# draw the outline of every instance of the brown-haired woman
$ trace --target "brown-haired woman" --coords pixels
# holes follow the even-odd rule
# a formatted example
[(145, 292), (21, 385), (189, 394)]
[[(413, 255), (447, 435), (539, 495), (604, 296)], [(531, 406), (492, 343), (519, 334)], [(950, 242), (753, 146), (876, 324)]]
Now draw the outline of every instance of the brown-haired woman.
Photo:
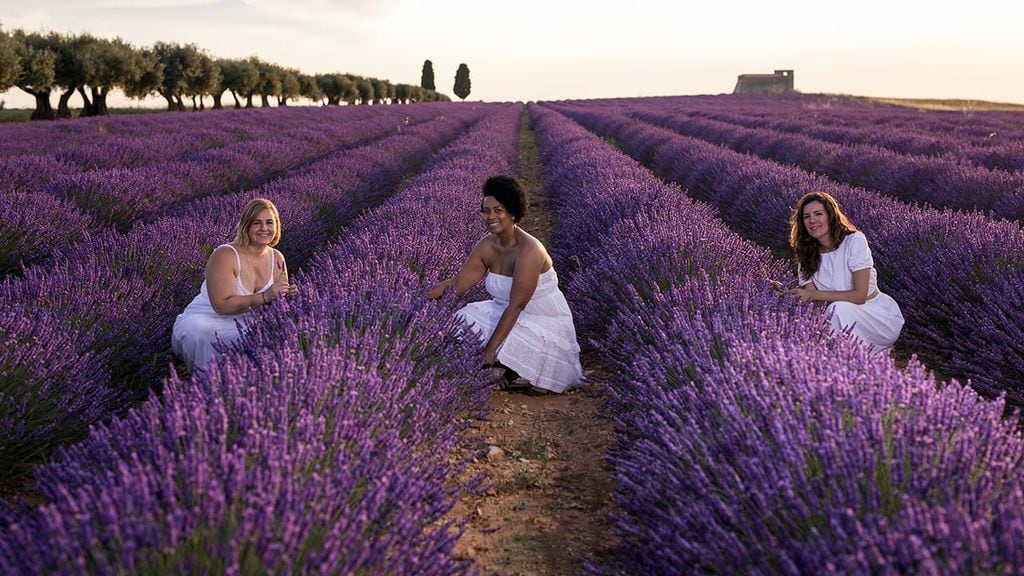
[(877, 352), (889, 349), (899, 336), (904, 320), (898, 305), (890, 296), (879, 291), (871, 252), (865, 236), (848, 219), (835, 199), (824, 191), (804, 194), (790, 218), (790, 243), (797, 263), (798, 287), (788, 291), (805, 301), (827, 302), (826, 315), (830, 317), (833, 330), (850, 330), (851, 334)]
[(213, 345), (218, 341), (229, 344), (240, 336), (238, 321), (244, 320), (243, 313), (296, 291), (296, 286), (288, 284), (288, 275), (284, 256), (274, 248), (281, 238), (279, 211), (269, 199), (255, 198), (245, 206), (235, 227), (235, 236), (232, 242), (217, 247), (211, 255), (205, 269), (205, 278), (199, 293), (177, 318), (172, 331), (172, 347), (176, 355), (183, 359), (190, 371), (202, 370), (217, 353)]

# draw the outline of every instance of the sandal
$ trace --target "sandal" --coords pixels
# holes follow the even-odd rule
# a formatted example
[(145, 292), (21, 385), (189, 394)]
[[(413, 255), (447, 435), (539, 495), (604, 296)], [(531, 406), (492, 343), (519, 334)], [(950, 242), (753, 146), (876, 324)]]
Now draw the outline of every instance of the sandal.
[(525, 391), (532, 387), (529, 381), (518, 377), (511, 380), (506, 376), (497, 381), (496, 389), (506, 391)]

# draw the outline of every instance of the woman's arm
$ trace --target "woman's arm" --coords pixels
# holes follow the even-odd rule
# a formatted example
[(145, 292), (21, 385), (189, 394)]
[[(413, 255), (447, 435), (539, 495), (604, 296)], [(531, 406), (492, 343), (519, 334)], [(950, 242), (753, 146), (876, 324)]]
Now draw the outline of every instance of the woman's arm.
[(545, 260), (540, 250), (530, 250), (528, 254), (521, 254), (516, 261), (509, 303), (498, 322), (494, 331), (485, 346), (485, 366), (495, 363), (497, 352), (514, 326), (521, 312), (527, 305), (535, 292)]
[(487, 268), (484, 256), (488, 248), (486, 237), (479, 241), (457, 274), (439, 283), (427, 294), (426, 298), (431, 300), (440, 298), (450, 288), (454, 286), (455, 290), (455, 299), (459, 298), (486, 276)]
[(215, 250), (208, 261), (205, 272), (208, 293), (212, 307), (217, 314), (228, 315), (239, 314), (262, 304), (265, 296), (261, 294), (243, 295), (237, 294), (236, 287), (235, 256), (231, 248), (223, 247)]
[(812, 281), (788, 292), (804, 301), (818, 301), (827, 302), (844, 301), (856, 304), (864, 304), (867, 300), (871, 269), (867, 268), (852, 272), (853, 289), (846, 291), (819, 291)]

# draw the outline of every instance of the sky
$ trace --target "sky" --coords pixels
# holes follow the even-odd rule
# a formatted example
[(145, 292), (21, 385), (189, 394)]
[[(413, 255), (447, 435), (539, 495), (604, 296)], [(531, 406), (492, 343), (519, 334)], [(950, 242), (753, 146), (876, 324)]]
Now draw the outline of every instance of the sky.
[[(418, 85), (424, 60), (432, 60), (437, 89), (453, 97), (454, 74), (461, 62), (469, 66), (472, 88), (469, 100), (518, 101), (731, 93), (739, 74), (794, 69), (795, 89), (805, 93), (837, 93), (879, 97), (976, 99), (1024, 104), (1024, 2), (973, 0), (827, 2), (820, 0), (733, 1), (727, 0), (520, 0), (516, 2), (467, 0), (0, 0), (0, 24), (5, 30), (54, 31), (121, 38), (140, 48), (158, 41), (194, 44), (216, 57), (252, 56), (309, 74), (344, 72)], [(32, 107), (33, 99), (15, 88), (0, 96), (8, 107)]]

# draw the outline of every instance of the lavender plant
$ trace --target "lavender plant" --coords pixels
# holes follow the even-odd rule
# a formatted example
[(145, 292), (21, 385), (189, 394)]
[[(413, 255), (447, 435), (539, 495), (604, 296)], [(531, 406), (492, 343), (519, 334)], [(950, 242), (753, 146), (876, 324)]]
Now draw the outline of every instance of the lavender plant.
[[(622, 544), (611, 558), (591, 564), (592, 573), (655, 574), (706, 573), (800, 574), (805, 573), (1012, 573), (1024, 567), (1018, 544), (1024, 536), (1024, 517), (1020, 510), (1024, 439), (1011, 421), (1002, 420), (1003, 403), (986, 401), (956, 382), (942, 387), (915, 361), (898, 370), (887, 357), (874, 356), (849, 337), (827, 335), (820, 317), (808, 306), (775, 295), (762, 280), (779, 272), (770, 255), (729, 232), (710, 210), (683, 197), (672, 187), (636, 171), (636, 164), (562, 116), (544, 107), (531, 106), (545, 168), (545, 189), (561, 223), (579, 226), (591, 214), (594, 225), (586, 235), (557, 232), (560, 253), (580, 259), (580, 271), (572, 276), (569, 291), (578, 318), (591, 329), (590, 345), (604, 352), (615, 375), (609, 410), (619, 443), (610, 457), (618, 484), (613, 522)], [(624, 179), (609, 187), (603, 183), (623, 173), (637, 175), (633, 185)]]
[(975, 388), (992, 397), (1004, 393), (1016, 404), (1024, 403), (1021, 351), (1016, 343), (1024, 337), (1024, 284), (1020, 280), (1024, 265), (1024, 232), (1017, 223), (992, 220), (978, 213), (971, 214), (909, 206), (861, 189), (847, 187), (820, 176), (723, 148), (595, 108), (562, 105), (558, 108), (603, 136), (615, 138), (620, 148), (637, 159), (645, 160), (660, 178), (683, 185), (689, 194), (717, 206), (722, 218), (743, 235), (782, 252), (787, 251), (787, 219), (798, 197), (809, 190), (823, 190), (838, 198), (855, 223), (868, 234), (877, 262), (881, 289), (891, 294), (899, 303), (907, 321), (898, 345), (920, 355), (927, 365), (947, 375), (968, 379)]

